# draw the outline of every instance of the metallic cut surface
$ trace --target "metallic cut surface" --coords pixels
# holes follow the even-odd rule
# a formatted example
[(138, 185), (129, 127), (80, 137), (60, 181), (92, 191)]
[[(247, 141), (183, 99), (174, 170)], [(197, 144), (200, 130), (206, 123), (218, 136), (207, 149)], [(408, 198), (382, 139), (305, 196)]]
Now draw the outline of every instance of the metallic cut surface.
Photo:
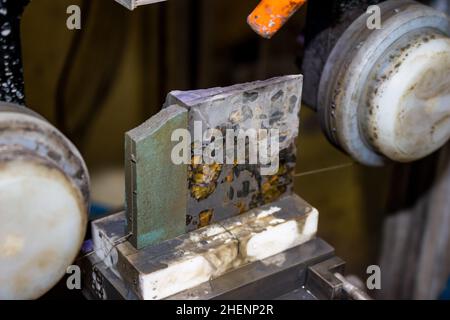
[(80, 193), (61, 171), (39, 162), (27, 160), (23, 161), (14, 161), (0, 162), (0, 299), (32, 299), (40, 297), (57, 283), (66, 271), (67, 266), (73, 262), (84, 238), (86, 222), (86, 216), (83, 199)]

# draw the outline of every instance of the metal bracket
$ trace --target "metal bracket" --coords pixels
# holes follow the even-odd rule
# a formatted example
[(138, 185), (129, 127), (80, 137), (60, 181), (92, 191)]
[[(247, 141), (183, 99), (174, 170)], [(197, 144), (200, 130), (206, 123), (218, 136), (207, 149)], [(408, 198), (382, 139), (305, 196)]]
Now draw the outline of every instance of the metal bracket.
[(334, 257), (310, 267), (309, 266), (306, 286), (314, 295), (320, 299), (335, 300), (343, 298), (343, 284), (335, 275), (335, 273), (343, 274), (345, 265), (344, 261), (338, 257)]

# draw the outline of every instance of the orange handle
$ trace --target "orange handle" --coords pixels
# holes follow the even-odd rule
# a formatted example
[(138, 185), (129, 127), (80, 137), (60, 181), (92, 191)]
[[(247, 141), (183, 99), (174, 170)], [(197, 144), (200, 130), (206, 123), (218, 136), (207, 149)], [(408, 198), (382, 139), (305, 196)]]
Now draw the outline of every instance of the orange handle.
[(254, 10), (248, 17), (247, 21), (254, 31), (265, 38), (271, 38), (286, 22), (307, 0), (262, 0)]

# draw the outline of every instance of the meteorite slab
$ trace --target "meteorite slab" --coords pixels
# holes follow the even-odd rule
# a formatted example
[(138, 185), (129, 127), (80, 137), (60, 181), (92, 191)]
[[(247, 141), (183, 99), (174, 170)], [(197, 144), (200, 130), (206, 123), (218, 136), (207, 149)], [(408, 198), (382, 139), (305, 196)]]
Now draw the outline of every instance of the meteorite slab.
[[(251, 211), (240, 216), (196, 230), (173, 239), (169, 240), (137, 250), (127, 241), (118, 242), (124, 236), (110, 230), (125, 230), (124, 225), (123, 213), (102, 219), (94, 222), (93, 231), (102, 235), (93, 235), (93, 239), (103, 239), (94, 242), (94, 249), (104, 253), (105, 242), (114, 243), (113, 247), (107, 251), (107, 255), (102, 256), (105, 262), (116, 262), (112, 267), (132, 288), (135, 293), (142, 299), (161, 299), (219, 277), (230, 271), (279, 253), (308, 241), (314, 237), (317, 229), (318, 215), (317, 211), (296, 195), (289, 195), (273, 203)], [(104, 238), (114, 233), (114, 239), (106, 240)]]
[(140, 126), (126, 133), (125, 138), (126, 199), (128, 222), (128, 230), (131, 235), (129, 240), (137, 249), (184, 234), (186, 229), (185, 220), (186, 222), (187, 200), (186, 194), (187, 186), (187, 165), (175, 165), (170, 156), (176, 143), (171, 141), (172, 133), (178, 129), (186, 129), (187, 123), (187, 111), (183, 108), (175, 106), (169, 106)]
[(261, 167), (267, 166), (256, 164), (194, 164), (194, 159), (199, 156), (192, 147), (193, 164), (189, 166), (189, 189), (186, 224), (189, 231), (224, 219), (241, 214), (253, 208), (275, 201), (283, 195), (291, 194), (293, 182), (292, 175), (295, 167), (296, 157), (295, 140), (298, 134), (303, 80), (302, 75), (293, 75), (226, 87), (192, 91), (173, 91), (167, 96), (166, 106), (176, 104), (189, 109), (189, 129), (193, 138), (193, 146), (200, 145), (205, 149), (210, 143), (195, 135), (195, 123), (201, 123), (202, 130), (217, 129), (223, 134), (223, 139), (213, 143), (224, 143), (224, 155), (235, 150), (225, 150), (226, 140), (225, 130), (230, 129), (238, 130), (259, 129), (279, 129), (279, 170), (273, 175), (261, 175)]

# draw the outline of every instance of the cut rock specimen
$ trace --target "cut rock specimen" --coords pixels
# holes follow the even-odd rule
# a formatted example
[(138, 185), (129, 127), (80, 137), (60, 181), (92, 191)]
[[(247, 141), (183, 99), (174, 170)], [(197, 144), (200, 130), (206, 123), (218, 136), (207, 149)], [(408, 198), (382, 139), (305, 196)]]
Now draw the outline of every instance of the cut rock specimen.
[[(236, 85), (229, 87), (190, 91), (173, 91), (167, 96), (166, 106), (175, 105), (186, 107), (189, 112), (189, 129), (193, 138), (192, 161), (188, 173), (189, 188), (186, 223), (188, 231), (243, 213), (249, 210), (276, 200), (282, 195), (292, 193), (292, 174), (295, 167), (296, 155), (295, 140), (298, 134), (303, 79), (301, 75), (294, 75)], [(239, 130), (279, 129), (279, 157), (278, 170), (272, 175), (261, 175), (261, 168), (267, 166), (260, 164), (251, 164), (247, 160), (246, 164), (225, 162), (209, 164), (195, 162), (200, 155), (194, 151), (199, 144), (203, 150), (208, 147), (210, 141), (204, 142), (203, 135), (198, 138), (196, 127), (200, 122), (203, 132), (212, 129), (217, 129), (222, 133), (223, 141), (213, 141), (224, 146), (224, 155), (232, 154), (236, 160), (235, 150), (227, 149), (226, 132), (232, 128), (237, 136)], [(251, 142), (247, 142), (246, 148), (248, 149)], [(248, 150), (245, 158), (248, 160)]]
[(93, 222), (94, 249), (102, 252), (103, 261), (107, 261), (114, 273), (121, 276), (125, 282), (132, 284), (133, 290), (141, 299), (161, 299), (219, 277), (229, 271), (277, 254), (311, 240), (316, 235), (318, 220), (318, 211), (296, 195), (289, 195), (272, 203), (227, 220), (221, 224), (217, 223), (143, 249), (137, 250), (123, 238), (125, 234), (125, 224), (124, 213), (119, 213)]

